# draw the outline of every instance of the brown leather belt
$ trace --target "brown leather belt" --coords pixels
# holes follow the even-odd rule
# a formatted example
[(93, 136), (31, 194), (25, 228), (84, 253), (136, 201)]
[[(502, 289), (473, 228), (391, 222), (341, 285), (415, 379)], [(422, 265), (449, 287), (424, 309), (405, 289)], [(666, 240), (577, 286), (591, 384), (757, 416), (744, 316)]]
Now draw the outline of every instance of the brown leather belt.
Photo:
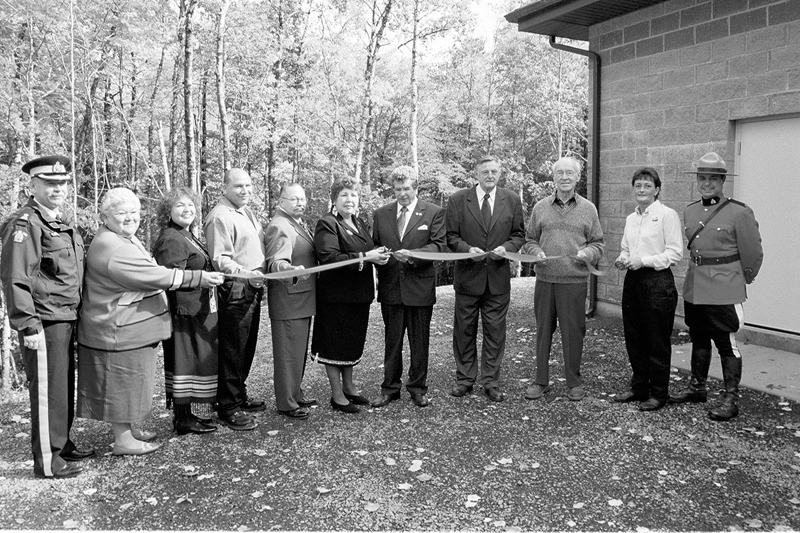
[(718, 265), (731, 263), (739, 260), (740, 258), (738, 254), (728, 256), (720, 257), (713, 257), (711, 258), (698, 255), (691, 254), (689, 259), (695, 266), (714, 265)]

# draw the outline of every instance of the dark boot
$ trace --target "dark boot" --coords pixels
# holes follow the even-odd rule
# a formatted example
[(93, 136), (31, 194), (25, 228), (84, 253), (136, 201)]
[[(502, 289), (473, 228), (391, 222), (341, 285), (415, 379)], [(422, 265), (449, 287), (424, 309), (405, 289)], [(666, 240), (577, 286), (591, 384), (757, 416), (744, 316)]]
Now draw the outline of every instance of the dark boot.
[(720, 404), (709, 412), (709, 417), (713, 420), (722, 421), (726, 421), (738, 415), (739, 384), (741, 379), (742, 367), (742, 362), (741, 358), (730, 356), (721, 358), (725, 391)]
[(679, 393), (671, 394), (669, 398), (670, 402), (675, 403), (705, 403), (707, 400), (707, 387), (706, 383), (710, 365), (712, 353), (711, 349), (703, 349), (693, 347), (691, 357), (691, 369), (692, 375), (690, 383), (687, 389)]

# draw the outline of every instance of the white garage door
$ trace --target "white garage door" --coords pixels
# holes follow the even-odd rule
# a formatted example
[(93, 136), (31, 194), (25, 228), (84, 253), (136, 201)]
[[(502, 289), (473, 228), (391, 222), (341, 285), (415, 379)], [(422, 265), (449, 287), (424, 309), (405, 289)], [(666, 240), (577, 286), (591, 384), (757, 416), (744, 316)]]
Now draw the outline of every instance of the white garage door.
[(734, 180), (734, 198), (747, 203), (754, 211), (760, 228), (764, 253), (764, 261), (761, 271), (754, 283), (748, 286), (748, 301), (743, 305), (746, 324), (800, 335), (800, 117), (737, 123), (736, 166), (737, 176)]

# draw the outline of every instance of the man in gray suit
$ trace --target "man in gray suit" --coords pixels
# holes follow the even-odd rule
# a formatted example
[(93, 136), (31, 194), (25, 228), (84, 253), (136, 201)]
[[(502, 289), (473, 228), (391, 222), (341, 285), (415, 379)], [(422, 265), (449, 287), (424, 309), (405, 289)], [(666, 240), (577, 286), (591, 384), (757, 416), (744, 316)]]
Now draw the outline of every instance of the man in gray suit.
[(309, 407), (318, 403), (313, 399), (305, 399), (301, 386), (306, 360), (311, 322), (316, 310), (316, 276), (302, 275), (302, 269), (316, 266), (316, 258), (312, 236), (301, 218), (305, 211), (307, 201), (304, 190), (299, 184), (291, 183), (282, 186), (278, 205), (273, 218), (267, 226), (265, 240), (269, 273), (296, 269), (298, 276), (282, 280), (269, 280), (267, 288), (269, 312), (272, 334), (274, 369), (274, 383), (277, 411), (290, 418), (304, 419), (309, 416)]

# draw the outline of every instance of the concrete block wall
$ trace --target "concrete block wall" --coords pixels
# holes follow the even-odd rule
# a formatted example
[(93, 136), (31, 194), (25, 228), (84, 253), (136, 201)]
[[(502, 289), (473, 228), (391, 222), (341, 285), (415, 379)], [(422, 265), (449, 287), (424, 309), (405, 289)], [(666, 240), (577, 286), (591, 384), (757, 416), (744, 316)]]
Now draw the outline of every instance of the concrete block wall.
[[(607, 269), (618, 255), (626, 216), (634, 210), (630, 180), (635, 169), (644, 166), (655, 167), (662, 179), (661, 201), (681, 213), (687, 204), (699, 198), (693, 175), (685, 174), (704, 153), (715, 150), (733, 167), (735, 160), (735, 121), (739, 120), (800, 112), (800, 0), (670, 0), (591, 27), (589, 48), (601, 55), (600, 208), (599, 212), (606, 240), (607, 251), (602, 263)], [(598, 298), (601, 303), (620, 304), (624, 276), (614, 273), (598, 279)], [(685, 260), (673, 270), (680, 292), (687, 267)], [(733, 177), (725, 185), (726, 194), (733, 195)], [(681, 300), (677, 314), (684, 314)]]

